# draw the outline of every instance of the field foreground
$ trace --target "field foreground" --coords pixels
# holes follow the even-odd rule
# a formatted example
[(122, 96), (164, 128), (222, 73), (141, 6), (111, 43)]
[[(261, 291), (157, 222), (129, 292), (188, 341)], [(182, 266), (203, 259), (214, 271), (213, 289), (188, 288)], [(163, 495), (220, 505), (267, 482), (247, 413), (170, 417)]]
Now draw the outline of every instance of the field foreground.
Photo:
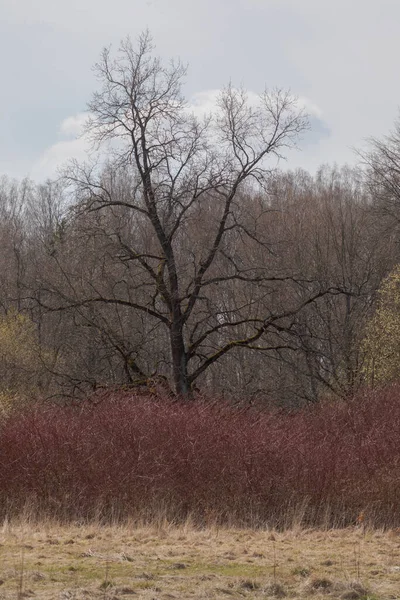
[(263, 598), (274, 597), (357, 600), (400, 598), (400, 532), (363, 531), (359, 528), (325, 531), (294, 529), (284, 532), (210, 528), (199, 530), (187, 525), (180, 527), (161, 525), (156, 527), (94, 526), (18, 525), (4, 523), (0, 533), (0, 599), (32, 598), (65, 600), (127, 598), (143, 599), (206, 598)]

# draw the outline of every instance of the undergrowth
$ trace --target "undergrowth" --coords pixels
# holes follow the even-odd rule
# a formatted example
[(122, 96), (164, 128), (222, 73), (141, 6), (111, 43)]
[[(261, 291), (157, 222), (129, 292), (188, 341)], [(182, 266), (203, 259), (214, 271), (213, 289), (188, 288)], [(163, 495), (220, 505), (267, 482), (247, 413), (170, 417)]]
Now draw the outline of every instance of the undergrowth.
[(183, 403), (164, 398), (141, 397), (127, 392), (106, 393), (98, 402), (88, 402), (79, 407), (60, 407), (40, 405), (13, 412), (0, 422), (0, 519), (29, 513), (33, 518), (53, 518), (65, 521), (99, 520), (103, 522), (116, 522), (131, 519), (147, 522), (162, 518), (172, 522), (183, 522), (190, 517), (196, 526), (217, 525), (291, 527), (294, 523), (319, 527), (341, 527), (356, 523), (362, 513), (362, 526), (383, 527), (400, 527), (400, 386), (394, 386), (375, 392), (367, 392), (348, 402), (326, 403), (296, 412), (235, 408), (223, 403), (197, 402)]

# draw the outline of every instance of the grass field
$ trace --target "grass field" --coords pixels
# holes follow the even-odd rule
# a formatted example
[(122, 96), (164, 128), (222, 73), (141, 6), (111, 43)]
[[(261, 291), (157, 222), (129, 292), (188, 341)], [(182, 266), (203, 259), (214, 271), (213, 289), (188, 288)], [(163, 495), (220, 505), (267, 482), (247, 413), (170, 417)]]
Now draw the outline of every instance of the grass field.
[(210, 528), (201, 530), (193, 528), (189, 523), (180, 527), (161, 525), (152, 527), (106, 526), (60, 526), (48, 524), (9, 524), (5, 522), (0, 532), (0, 599), (34, 598), (71, 600), (125, 598), (172, 600), (176, 598), (211, 599), (284, 597), (293, 598), (339, 598), (345, 600), (384, 600), (400, 598), (400, 532), (363, 531), (360, 527), (324, 531), (297, 529), (281, 532)]

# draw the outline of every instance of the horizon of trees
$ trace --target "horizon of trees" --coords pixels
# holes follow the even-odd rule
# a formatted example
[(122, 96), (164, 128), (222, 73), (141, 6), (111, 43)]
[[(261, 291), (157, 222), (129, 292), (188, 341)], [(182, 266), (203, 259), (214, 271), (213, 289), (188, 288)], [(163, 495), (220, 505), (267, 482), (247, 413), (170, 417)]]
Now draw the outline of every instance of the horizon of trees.
[(96, 68), (100, 86), (91, 99), (87, 131), (102, 150), (97, 163), (69, 165), (61, 179), (40, 184), (0, 177), (1, 252), (0, 277), (0, 395), (81, 398), (104, 386), (129, 386), (172, 393), (189, 399), (198, 392), (245, 401), (259, 399), (283, 406), (298, 406), (327, 396), (345, 398), (374, 381), (371, 364), (379, 366), (375, 382), (396, 378), (395, 360), (385, 372), (381, 359), (387, 347), (379, 320), (389, 305), (395, 327), (385, 333), (392, 343), (392, 358), (397, 352), (396, 300), (398, 277), (387, 278), (399, 265), (400, 181), (400, 122), (387, 138), (373, 139), (358, 168), (323, 166), (314, 177), (302, 170), (284, 172), (270, 167), (270, 157), (282, 157), (308, 126), (307, 118), (290, 94), (281, 90), (265, 91), (256, 107), (250, 104), (244, 90), (228, 85), (221, 94), (217, 112), (200, 120), (188, 112), (180, 87), (185, 70), (180, 63), (165, 66), (153, 54), (152, 40), (146, 31), (135, 46), (125, 39), (116, 55), (105, 49)]

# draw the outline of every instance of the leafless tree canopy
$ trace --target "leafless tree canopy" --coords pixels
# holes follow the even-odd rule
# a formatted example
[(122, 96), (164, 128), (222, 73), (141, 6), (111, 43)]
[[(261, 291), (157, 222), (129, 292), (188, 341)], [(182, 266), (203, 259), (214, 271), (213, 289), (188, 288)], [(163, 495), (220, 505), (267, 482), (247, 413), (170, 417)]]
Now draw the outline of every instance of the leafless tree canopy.
[[(246, 289), (256, 283), (260, 288), (271, 280), (288, 281), (287, 274), (273, 273), (264, 265), (233, 256), (231, 247), (253, 242), (266, 245), (261, 236), (245, 223), (242, 207), (246, 183), (256, 190), (265, 187), (270, 170), (269, 160), (294, 144), (298, 136), (307, 126), (307, 119), (289, 94), (281, 91), (266, 92), (260, 96), (257, 106), (251, 106), (245, 92), (230, 85), (220, 94), (217, 112), (200, 120), (191, 113), (182, 96), (181, 83), (185, 70), (180, 63), (163, 66), (159, 59), (152, 57), (151, 37), (146, 33), (140, 38), (137, 50), (127, 39), (122, 44), (115, 59), (106, 49), (96, 67), (101, 86), (89, 105), (91, 117), (87, 128), (92, 140), (99, 145), (109, 142), (112, 147), (111, 162), (100, 172), (77, 165), (67, 176), (79, 201), (79, 209), (84, 212), (100, 212), (103, 220), (107, 210), (126, 209), (122, 221), (106, 228), (105, 233), (113, 246), (113, 260), (124, 264), (130, 277), (134, 270), (142, 282), (142, 291), (138, 295), (134, 285), (129, 284), (124, 292), (111, 294), (93, 293), (75, 301), (81, 303), (124, 303), (151, 318), (166, 329), (170, 345), (174, 389), (177, 394), (188, 394), (197, 378), (210, 366), (234, 347), (257, 347), (267, 330), (293, 315), (317, 293), (283, 311), (273, 313), (260, 309), (260, 291), (247, 297)], [(216, 285), (231, 296), (234, 290), (241, 297), (237, 306), (228, 308), (213, 301)], [(207, 230), (197, 245), (195, 228), (202, 227), (205, 220)], [(123, 227), (127, 218), (132, 222), (129, 230)]]
[(2, 307), (5, 317), (13, 310), (27, 317), (26, 328), (33, 337), (39, 360), (27, 366), (37, 394), (82, 396), (101, 385), (157, 385), (189, 399), (198, 391), (245, 399), (259, 396), (285, 405), (317, 400), (324, 394), (344, 397), (362, 385), (362, 339), (366, 321), (372, 316), (380, 282), (398, 261), (397, 229), (399, 220), (400, 133), (398, 126), (389, 138), (372, 141), (371, 152), (364, 154), (367, 170), (322, 168), (314, 178), (303, 171), (285, 173), (277, 169), (278, 161), (297, 144), (309, 122), (290, 92), (267, 89), (256, 101), (230, 83), (221, 93), (214, 113), (198, 117), (184, 99), (181, 86), (187, 69), (178, 61), (165, 65), (155, 56), (150, 35), (146, 31), (135, 46), (126, 38), (116, 53), (106, 48), (95, 67), (99, 85), (90, 102), (86, 133), (96, 150), (86, 164), (71, 163), (61, 181), (35, 185), (27, 181), (17, 184), (4, 178), (0, 186)]

